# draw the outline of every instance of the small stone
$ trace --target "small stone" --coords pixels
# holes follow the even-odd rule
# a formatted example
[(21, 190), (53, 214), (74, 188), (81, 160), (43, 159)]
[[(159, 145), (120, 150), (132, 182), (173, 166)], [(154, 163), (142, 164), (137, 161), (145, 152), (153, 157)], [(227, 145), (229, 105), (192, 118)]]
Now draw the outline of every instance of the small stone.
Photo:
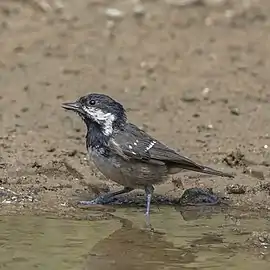
[(201, 117), (200, 116), (200, 114), (198, 113), (194, 113), (192, 116), (192, 117), (197, 118)]
[(202, 94), (203, 96), (207, 96), (209, 94), (210, 90), (207, 86), (206, 88), (203, 89)]
[(36, 161), (30, 166), (33, 168), (41, 168), (42, 166)]
[[(214, 129), (213, 125), (211, 124), (206, 125), (202, 124), (204, 125), (198, 125), (197, 128), (198, 132), (202, 132), (207, 131)], [(210, 138), (211, 134), (205, 134), (205, 137), (207, 135), (208, 138), (209, 136)]]
[(46, 151), (51, 153), (56, 151), (56, 148), (54, 147), (50, 147), (47, 149), (48, 150)]
[(231, 115), (232, 114), (237, 116), (240, 115), (240, 112), (238, 108), (234, 107), (230, 108)]
[(62, 12), (63, 8), (64, 10), (64, 5), (62, 1), (58, 0), (56, 2), (55, 0), (54, 7), (55, 5), (55, 10), (58, 12)]
[(78, 152), (78, 151), (74, 149), (74, 150), (66, 152), (68, 153), (66, 154), (70, 157), (71, 157), (75, 156)]
[(25, 112), (29, 111), (29, 108), (25, 107), (24, 106), (21, 110), (21, 112), (25, 113)]
[(140, 91), (142, 91), (146, 90), (148, 85), (146, 81), (142, 81), (140, 87)]
[(23, 89), (26, 93), (29, 89), (29, 85), (25, 85), (23, 88)]
[[(8, 182), (8, 178), (6, 177), (0, 177), (0, 184), (7, 184)], [(1, 195), (1, 189), (0, 191), (0, 197)]]
[(188, 103), (192, 103), (197, 102), (200, 100), (195, 96), (193, 95), (188, 93), (184, 93), (184, 94), (181, 98), (182, 101)]
[(7, 164), (8, 163), (4, 163), (6, 162), (0, 160), (0, 169), (2, 169), (6, 168)]
[(106, 9), (105, 13), (108, 18), (113, 19), (120, 19), (124, 17), (124, 13), (120, 10), (115, 8), (110, 8)]
[(264, 149), (268, 149), (268, 145), (264, 145)]
[(134, 15), (137, 17), (143, 17), (145, 14), (145, 9), (143, 5), (141, 4), (136, 4), (133, 9)]
[(246, 192), (246, 186), (238, 184), (230, 184), (232, 185), (228, 185), (226, 188), (227, 193), (230, 194), (245, 194)]
[(48, 12), (52, 10), (52, 8), (47, 1), (43, 0), (34, 0), (35, 5), (42, 11), (44, 12)]

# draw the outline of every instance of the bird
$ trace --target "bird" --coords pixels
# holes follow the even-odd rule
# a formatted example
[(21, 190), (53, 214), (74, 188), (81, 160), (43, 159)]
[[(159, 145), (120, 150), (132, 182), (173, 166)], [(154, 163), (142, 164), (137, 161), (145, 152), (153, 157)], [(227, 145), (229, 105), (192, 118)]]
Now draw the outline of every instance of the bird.
[(111, 201), (115, 196), (133, 191), (135, 189), (144, 189), (146, 196), (146, 216), (149, 216), (151, 200), (154, 192), (154, 186), (164, 182), (172, 175), (180, 172), (184, 170), (188, 170), (211, 175), (233, 178), (233, 174), (224, 172), (202, 165), (179, 153), (169, 147), (156, 139), (132, 123), (128, 121), (126, 111), (122, 104), (106, 94), (98, 93), (91, 93), (78, 98), (75, 102), (66, 102), (62, 104), (63, 108), (77, 113), (86, 125), (86, 147), (90, 158), (101, 173), (107, 178), (123, 186), (121, 190), (106, 193), (90, 201), (81, 201), (82, 204), (105, 204)]

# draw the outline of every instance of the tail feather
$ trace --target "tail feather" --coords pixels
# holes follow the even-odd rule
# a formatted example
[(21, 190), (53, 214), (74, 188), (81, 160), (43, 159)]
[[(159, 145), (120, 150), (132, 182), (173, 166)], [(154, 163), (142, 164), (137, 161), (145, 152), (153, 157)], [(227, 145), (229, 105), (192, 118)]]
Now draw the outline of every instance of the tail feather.
[(224, 177), (234, 178), (234, 175), (230, 173), (227, 173), (216, 170), (206, 166), (202, 166), (202, 171), (200, 172), (207, 174), (219, 176)]
[(195, 171), (196, 172), (212, 175), (224, 177), (234, 178), (234, 175), (230, 173), (226, 173), (221, 171), (216, 170), (206, 166), (196, 164), (196, 166), (195, 166), (192, 164), (188, 166), (185, 164), (186, 165), (181, 165), (181, 168), (185, 170)]

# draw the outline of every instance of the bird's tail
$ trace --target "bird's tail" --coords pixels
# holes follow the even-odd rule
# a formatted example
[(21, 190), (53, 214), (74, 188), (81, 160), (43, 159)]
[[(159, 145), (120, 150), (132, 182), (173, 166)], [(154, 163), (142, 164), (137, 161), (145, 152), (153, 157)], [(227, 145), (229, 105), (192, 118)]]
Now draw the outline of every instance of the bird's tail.
[(200, 165), (196, 163), (191, 163), (189, 164), (185, 164), (181, 166), (182, 169), (194, 171), (201, 173), (212, 175), (224, 177), (234, 178), (234, 175), (230, 173), (227, 173), (217, 170), (211, 168), (203, 165)]
[(227, 173), (216, 170), (206, 166), (202, 166), (202, 168), (201, 172), (207, 174), (219, 176), (224, 177), (234, 178), (234, 175), (230, 173)]
[(187, 170), (195, 171), (201, 173), (218, 176), (225, 177), (234, 178), (234, 175), (230, 173), (227, 173), (213, 169), (209, 167), (199, 164), (186, 157), (182, 156), (179, 157), (181, 158), (180, 161), (178, 163), (180, 168)]

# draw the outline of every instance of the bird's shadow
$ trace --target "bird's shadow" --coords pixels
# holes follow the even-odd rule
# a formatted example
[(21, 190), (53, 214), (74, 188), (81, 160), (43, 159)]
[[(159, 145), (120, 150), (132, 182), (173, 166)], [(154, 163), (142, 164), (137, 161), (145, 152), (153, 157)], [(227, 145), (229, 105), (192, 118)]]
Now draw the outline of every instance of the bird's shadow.
[[(214, 193), (212, 189), (206, 188), (189, 188), (184, 191), (180, 198), (159, 194), (154, 194), (152, 198), (151, 205), (155, 205), (157, 207), (165, 205), (173, 206), (181, 212), (195, 212), (202, 213), (216, 211), (216, 209), (225, 208), (229, 207), (229, 201), (224, 196)], [(107, 207), (114, 206), (123, 207), (136, 207), (145, 209), (146, 201), (145, 194), (142, 192), (132, 192), (130, 193), (121, 195), (111, 198), (109, 202), (104, 205), (99, 206), (103, 208), (107, 206)], [(78, 202), (81, 200), (85, 200), (89, 201), (95, 198), (89, 198), (89, 194), (85, 194), (76, 197), (76, 202), (77, 206), (82, 207)], [(87, 207), (94, 207), (91, 205)], [(95, 208), (98, 205), (94, 205)]]

